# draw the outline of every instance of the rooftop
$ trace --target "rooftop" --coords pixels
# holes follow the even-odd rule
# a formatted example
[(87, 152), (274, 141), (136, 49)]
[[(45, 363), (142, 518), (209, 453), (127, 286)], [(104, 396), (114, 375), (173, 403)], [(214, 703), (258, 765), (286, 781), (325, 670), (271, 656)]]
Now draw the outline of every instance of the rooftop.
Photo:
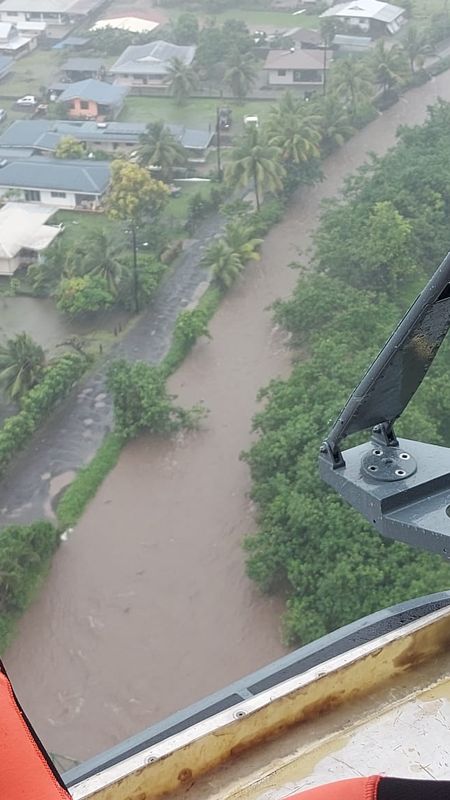
[[(298, 49), (293, 50), (271, 50), (268, 54), (263, 69), (268, 70), (276, 69), (313, 70), (319, 70), (324, 68), (324, 59), (323, 54), (320, 50)], [(327, 69), (329, 65), (327, 61)]]
[(79, 160), (61, 160), (36, 156), (29, 157), (22, 159), (18, 156), (0, 167), (0, 186), (5, 187), (57, 191), (71, 191), (83, 194), (103, 194), (109, 184), (110, 176), (110, 162)]
[(142, 16), (131, 15), (127, 16), (104, 18), (97, 20), (95, 24), (91, 27), (91, 30), (99, 30), (107, 28), (113, 28), (130, 31), (138, 33), (149, 32), (155, 29), (160, 25), (160, 21), (154, 19), (150, 19)]
[(353, 0), (352, 2), (342, 3), (335, 5), (328, 9), (319, 16), (323, 17), (342, 17), (347, 18), (358, 17), (376, 20), (388, 23), (393, 21), (406, 12), (401, 7), (377, 0)]
[(160, 40), (143, 45), (128, 46), (109, 71), (113, 74), (131, 73), (135, 74), (158, 75), (166, 73), (168, 69), (170, 62), (173, 58), (179, 58), (185, 65), (190, 65), (194, 58), (196, 50), (195, 46), (180, 46)]
[(103, 60), (99, 58), (79, 57), (74, 57), (69, 59), (61, 65), (61, 69), (65, 71), (99, 71), (103, 64)]
[(30, 205), (23, 203), (9, 202), (0, 209), (0, 258), (13, 258), (24, 248), (42, 252), (53, 241), (60, 231), (59, 227), (44, 224), (55, 214), (55, 208), (42, 205)]
[(3, 0), (0, 9), (3, 12), (31, 12), (54, 13), (88, 14), (103, 3), (103, 0)]
[(102, 105), (107, 105), (116, 106), (122, 103), (128, 91), (128, 87), (115, 86), (105, 82), (90, 78), (86, 80), (76, 82), (68, 85), (67, 89), (64, 90), (57, 100), (60, 102), (67, 102), (77, 98), (88, 101), (92, 101)]

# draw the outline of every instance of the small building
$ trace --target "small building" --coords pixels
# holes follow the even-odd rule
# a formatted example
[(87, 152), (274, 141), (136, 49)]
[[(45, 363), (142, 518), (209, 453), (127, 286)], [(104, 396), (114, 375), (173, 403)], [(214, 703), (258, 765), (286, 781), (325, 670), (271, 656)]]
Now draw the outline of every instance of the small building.
[(19, 268), (40, 260), (42, 253), (54, 240), (62, 230), (62, 225), (50, 225), (46, 224), (55, 213), (55, 207), (40, 205), (29, 205), (22, 203), (8, 202), (0, 210), (0, 276), (11, 276)]
[(313, 49), (292, 49), (290, 50), (271, 50), (268, 54), (263, 68), (267, 76), (267, 84), (273, 87), (294, 88), (302, 90), (305, 96), (323, 86), (325, 71), (329, 68), (331, 60), (329, 50), (327, 59), (321, 50)]
[(17, 58), (31, 51), (37, 46), (38, 40), (38, 35), (34, 34), (25, 35), (19, 31), (17, 25), (9, 22), (0, 21), (0, 55), (8, 55)]
[(126, 86), (115, 86), (105, 82), (94, 79), (86, 79), (69, 85), (58, 97), (58, 102), (66, 105), (68, 110), (68, 116), (74, 118), (81, 118), (98, 120), (113, 119), (120, 113), (128, 90)]
[(373, 40), (369, 37), (352, 35), (336, 34), (333, 38), (332, 47), (335, 52), (346, 54), (348, 53), (363, 54), (368, 52), (370, 48), (374, 46)]
[(81, 50), (88, 45), (90, 40), (88, 38), (75, 36), (67, 36), (67, 37), (53, 45), (51, 49), (58, 50), (63, 50), (67, 49), (74, 50)]
[(60, 38), (65, 35), (75, 26), (87, 21), (90, 15), (103, 4), (106, 0), (4, 0), (0, 5), (0, 21), (17, 23), (19, 27), (21, 22), (41, 22), (47, 24), (47, 33), (48, 37)]
[(110, 162), (82, 160), (66, 160), (35, 156), (21, 158), (19, 155), (15, 158), (0, 160), (0, 195), (13, 195), (19, 200), (31, 203), (42, 203), (55, 208), (94, 209), (98, 207), (109, 186), (110, 176)]
[(194, 61), (196, 46), (181, 46), (166, 42), (161, 39), (147, 44), (127, 47), (120, 57), (109, 70), (110, 74), (114, 77), (114, 83), (118, 85), (133, 86), (143, 86), (164, 87), (172, 59), (176, 58), (181, 60), (187, 67)]
[(373, 38), (388, 34), (395, 34), (406, 21), (405, 9), (379, 0), (352, 0), (351, 2), (339, 3), (331, 7), (321, 14), (321, 18), (334, 18), (345, 23), (356, 32), (368, 34)]
[[(295, 43), (295, 45), (301, 49), (315, 49), (322, 44), (322, 37), (319, 31), (305, 28), (296, 27), (286, 30), (283, 34), (283, 38), (289, 39)], [(270, 37), (268, 37), (268, 38), (270, 42)]]
[(61, 71), (64, 77), (71, 82), (83, 81), (91, 78), (98, 79), (104, 76), (105, 70), (102, 59), (97, 58), (79, 57), (73, 57), (64, 62), (61, 67)]
[(0, 80), (4, 78), (10, 71), (13, 63), (13, 58), (10, 56), (0, 55)]

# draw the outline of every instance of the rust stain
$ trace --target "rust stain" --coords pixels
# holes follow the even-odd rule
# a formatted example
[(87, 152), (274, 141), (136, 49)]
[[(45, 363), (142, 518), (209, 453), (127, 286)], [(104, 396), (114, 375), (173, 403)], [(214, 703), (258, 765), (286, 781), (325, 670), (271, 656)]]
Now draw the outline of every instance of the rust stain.
[(184, 784), (192, 780), (193, 775), (192, 770), (188, 768), (184, 768), (179, 772), (177, 777), (179, 782), (183, 784)]

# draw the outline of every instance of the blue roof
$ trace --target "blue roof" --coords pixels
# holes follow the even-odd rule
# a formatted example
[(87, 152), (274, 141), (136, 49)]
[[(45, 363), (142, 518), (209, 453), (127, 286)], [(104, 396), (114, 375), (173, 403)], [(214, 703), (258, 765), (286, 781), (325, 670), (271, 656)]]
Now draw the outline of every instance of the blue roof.
[(61, 41), (54, 45), (53, 45), (52, 49), (61, 49), (73, 47), (81, 47), (87, 44), (89, 40), (87, 38), (83, 38), (74, 36), (70, 36), (65, 39)]
[(8, 56), (0, 55), (0, 74), (2, 74), (8, 70), (11, 66), (14, 60), (11, 56)]
[(5, 187), (42, 190), (71, 191), (83, 194), (100, 195), (104, 193), (108, 186), (110, 178), (110, 163), (97, 161), (93, 162), (84, 160), (61, 160), (36, 156), (25, 158), (16, 157), (6, 161), (8, 162), (0, 167), (0, 186)]
[(102, 105), (116, 106), (120, 105), (128, 92), (128, 88), (114, 85), (91, 78), (86, 80), (76, 82), (69, 85), (58, 98), (58, 102), (67, 102), (77, 98), (88, 101), (92, 101)]

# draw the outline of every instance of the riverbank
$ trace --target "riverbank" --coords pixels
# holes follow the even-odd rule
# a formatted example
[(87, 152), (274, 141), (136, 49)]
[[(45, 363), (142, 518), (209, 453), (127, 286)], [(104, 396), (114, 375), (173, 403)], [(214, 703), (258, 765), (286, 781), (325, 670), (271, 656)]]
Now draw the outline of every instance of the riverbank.
[(450, 100), (449, 74), (445, 73), (414, 91), (353, 138), (324, 163), (325, 180), (293, 200), (283, 221), (266, 236), (260, 264), (252, 264), (226, 297), (210, 325), (213, 341), (199, 343), (169, 383), (183, 404), (203, 401), (210, 412), (203, 430), (171, 442), (143, 439), (128, 445), (72, 535), (57, 554), (46, 586), (19, 626), (19, 634), (5, 658), (19, 694), (46, 745), (53, 751), (78, 758), (89, 756), (281, 654), (278, 605), (261, 598), (245, 576), (242, 536), (254, 527), (253, 510), (248, 498), (249, 475), (238, 454), (251, 443), (250, 429), (258, 389), (275, 376), (288, 374), (291, 359), (280, 332), (273, 328), (269, 307), (275, 298), (289, 296), (298, 276), (288, 267), (300, 248), (305, 254), (320, 211), (320, 202), (338, 191), (343, 179), (364, 161), (368, 150), (383, 153), (394, 142), (397, 125), (422, 123), (428, 105), (440, 96)]

